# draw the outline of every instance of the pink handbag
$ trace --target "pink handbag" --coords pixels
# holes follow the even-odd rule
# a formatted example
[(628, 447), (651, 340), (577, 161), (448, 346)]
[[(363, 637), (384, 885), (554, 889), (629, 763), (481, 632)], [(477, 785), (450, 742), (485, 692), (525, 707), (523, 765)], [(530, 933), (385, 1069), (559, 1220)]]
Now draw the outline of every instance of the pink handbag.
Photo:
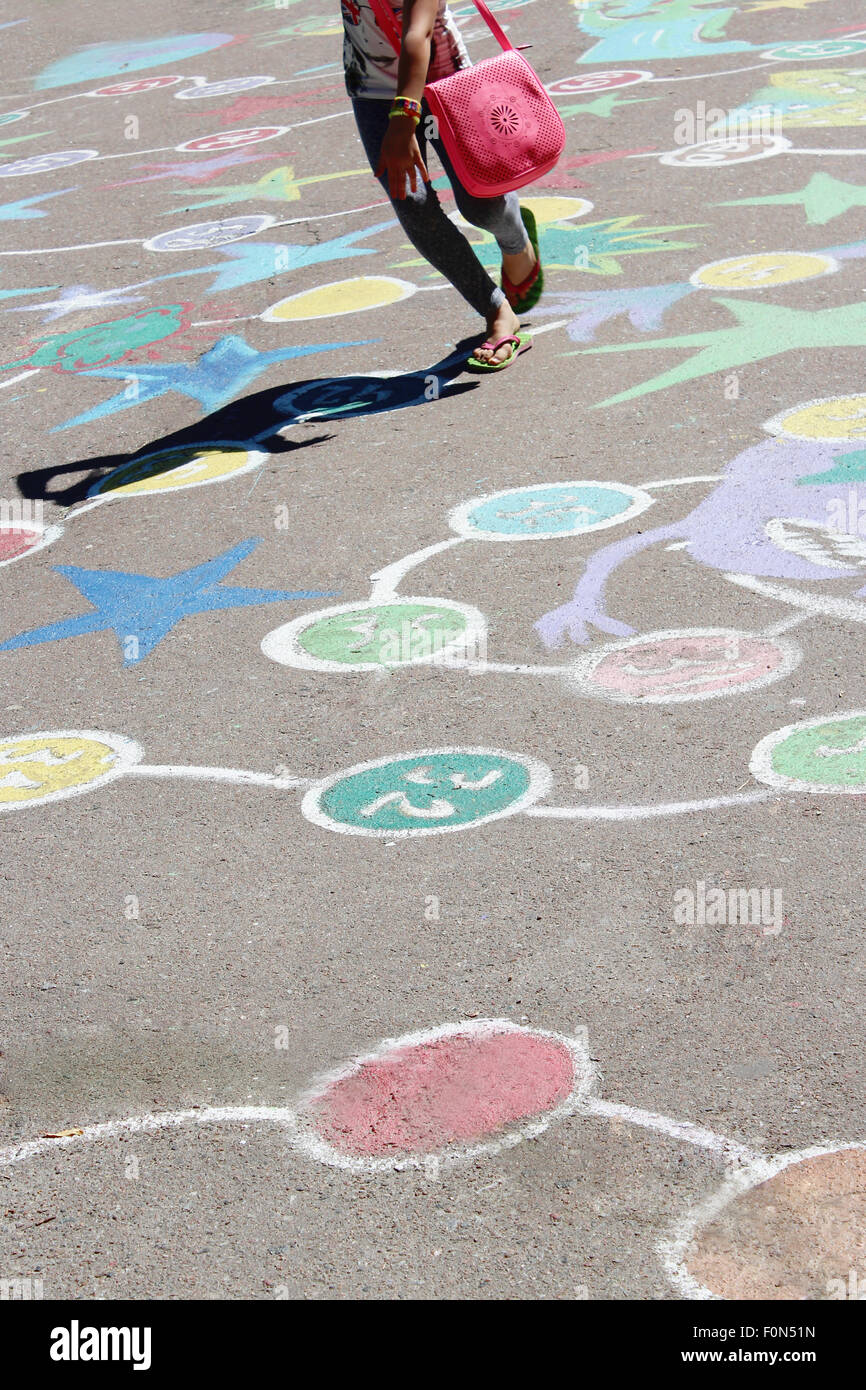
[[(554, 167), (564, 147), (566, 135), (561, 117), (530, 64), (513, 46), (483, 0), (473, 1), (502, 48), (502, 53), (427, 84), (424, 95), (459, 180), (470, 194), (483, 199), (495, 197), (529, 184)], [(378, 24), (399, 54), (401, 49), (401, 32), (388, 0), (369, 0)]]

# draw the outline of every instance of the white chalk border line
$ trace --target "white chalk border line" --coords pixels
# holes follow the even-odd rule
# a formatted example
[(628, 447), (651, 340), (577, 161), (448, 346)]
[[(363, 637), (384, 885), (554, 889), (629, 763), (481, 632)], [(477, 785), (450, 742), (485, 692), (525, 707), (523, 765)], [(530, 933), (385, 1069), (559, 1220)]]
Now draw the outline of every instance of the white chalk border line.
[(830, 1145), (821, 1145), (772, 1156), (756, 1156), (744, 1166), (730, 1171), (719, 1188), (677, 1220), (669, 1234), (658, 1243), (656, 1249), (669, 1280), (682, 1298), (689, 1300), (727, 1301), (699, 1282), (688, 1269), (687, 1258), (689, 1248), (699, 1230), (709, 1224), (738, 1197), (776, 1175), (793, 1164), (850, 1149), (866, 1150), (866, 1141), (841, 1141)]

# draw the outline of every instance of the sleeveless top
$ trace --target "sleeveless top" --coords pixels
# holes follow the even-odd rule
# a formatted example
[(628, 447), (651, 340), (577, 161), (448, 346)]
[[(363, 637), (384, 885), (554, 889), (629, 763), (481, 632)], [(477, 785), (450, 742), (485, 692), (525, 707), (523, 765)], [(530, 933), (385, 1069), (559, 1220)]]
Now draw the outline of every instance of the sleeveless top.
[[(377, 24), (374, 12), (367, 0), (341, 0), (344, 31), (343, 56), (347, 92), (352, 97), (391, 99), (396, 95), (398, 58), (390, 41)], [(460, 68), (470, 65), (470, 60), (457, 27), (445, 0), (440, 0), (431, 45), (431, 61), (427, 77), (428, 81), (445, 76)], [(402, 6), (399, 0), (389, 0), (399, 27), (402, 22)]]

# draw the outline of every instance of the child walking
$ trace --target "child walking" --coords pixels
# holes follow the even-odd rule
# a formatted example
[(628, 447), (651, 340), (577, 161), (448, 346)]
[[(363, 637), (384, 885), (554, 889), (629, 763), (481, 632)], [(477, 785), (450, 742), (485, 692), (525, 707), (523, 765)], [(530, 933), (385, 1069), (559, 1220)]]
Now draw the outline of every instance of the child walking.
[(528, 334), (521, 333), (519, 316), (538, 302), (544, 284), (534, 219), (514, 192), (490, 199), (471, 196), (457, 178), (441, 139), (430, 138), (451, 184), (459, 211), (468, 222), (491, 233), (502, 252), (502, 288), (497, 286), (477, 258), (469, 241), (444, 211), (430, 182), (425, 160), (428, 129), (436, 129), (423, 98), (424, 85), (470, 64), (469, 56), (444, 0), (384, 0), (399, 21), (403, 15), (400, 59), (377, 21), (371, 0), (342, 0), (345, 78), (362, 144), (409, 240), (485, 320), (487, 335), (466, 363), (474, 371), (502, 370), (532, 344)]

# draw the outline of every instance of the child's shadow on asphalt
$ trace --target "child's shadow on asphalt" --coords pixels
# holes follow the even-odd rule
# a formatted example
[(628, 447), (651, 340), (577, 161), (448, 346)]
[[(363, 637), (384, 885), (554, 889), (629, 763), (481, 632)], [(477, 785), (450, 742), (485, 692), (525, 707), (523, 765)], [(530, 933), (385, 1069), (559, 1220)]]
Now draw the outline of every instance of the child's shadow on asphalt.
[[(16, 482), (22, 497), (47, 500), (66, 507), (83, 501), (117, 469), (123, 468), (129, 482), (125, 466), (150, 454), (213, 443), (260, 446), (272, 454), (297, 450), (335, 438), (331, 433), (300, 440), (287, 439), (277, 431), (296, 424), (335, 421), (432, 403), (477, 388), (478, 382), (456, 383), (475, 339), (466, 339), (457, 344), (451, 354), (428, 368), (391, 376), (355, 375), (309, 379), (260, 391), (232, 402), (186, 428), (174, 431), (131, 453), (104, 455), (19, 473)], [(167, 455), (162, 462), (156, 459), (145, 475), (152, 478), (178, 466), (176, 457)], [(66, 487), (52, 488), (51, 483), (72, 474)], [(110, 494), (111, 486), (101, 486), (100, 495)]]

